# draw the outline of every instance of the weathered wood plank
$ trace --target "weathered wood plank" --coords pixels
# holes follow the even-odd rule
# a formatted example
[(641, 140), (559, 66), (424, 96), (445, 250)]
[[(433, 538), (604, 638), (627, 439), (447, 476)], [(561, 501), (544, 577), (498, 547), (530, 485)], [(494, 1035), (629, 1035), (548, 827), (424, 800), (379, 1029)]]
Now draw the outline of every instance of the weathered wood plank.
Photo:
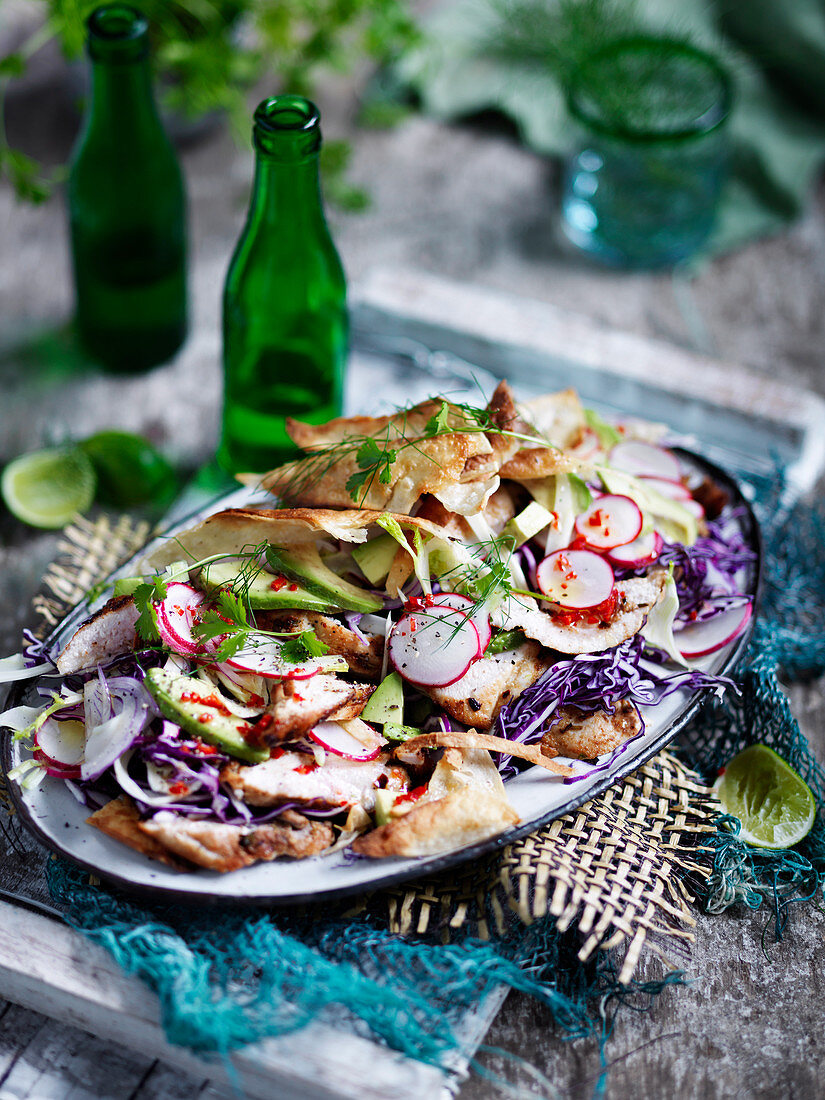
[[(36, 914), (26, 913), (0, 902), (0, 990), (7, 999), (48, 1014), (61, 1021), (93, 1031), (103, 1039), (141, 1052), (150, 1059), (158, 1058), (191, 1074), (224, 1085), (231, 1082), (230, 1072), (219, 1062), (207, 1063), (187, 1051), (167, 1044), (160, 1027), (157, 1000), (143, 983), (122, 973), (106, 952), (67, 927)], [(301, 1033), (301, 1048), (312, 1051), (312, 1058), (295, 1059), (295, 1038), (289, 1035), (252, 1046), (230, 1056), (231, 1066), (250, 1100), (277, 1095), (295, 1100), (384, 1100), (390, 1095), (399, 1100), (439, 1096), (445, 1079), (437, 1069), (406, 1058), (362, 1038), (319, 1025), (311, 1025)]]

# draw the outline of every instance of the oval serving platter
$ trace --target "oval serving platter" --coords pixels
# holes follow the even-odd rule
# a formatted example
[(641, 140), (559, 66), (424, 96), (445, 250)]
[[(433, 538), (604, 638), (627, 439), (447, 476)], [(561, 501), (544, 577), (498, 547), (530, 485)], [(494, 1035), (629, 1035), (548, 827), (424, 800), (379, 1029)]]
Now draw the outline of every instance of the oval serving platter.
[[(373, 860), (348, 858), (342, 851), (298, 861), (285, 860), (257, 864), (224, 875), (200, 869), (189, 872), (176, 872), (120, 844), (84, 823), (89, 812), (60, 780), (46, 778), (39, 787), (25, 792), (14, 781), (8, 783), (22, 820), (44, 845), (111, 883), (131, 892), (173, 900), (213, 904), (293, 904), (363, 892), (432, 874), (498, 849), (582, 805), (625, 777), (678, 736), (698, 711), (706, 691), (682, 691), (673, 694), (654, 709), (642, 708), (646, 731), (620, 748), (608, 763), (575, 781), (561, 779), (534, 765), (506, 783), (508, 797), (522, 823), (481, 843), (430, 857)], [(757, 521), (749, 504), (732, 478), (719, 468), (691, 452), (676, 448), (688, 467), (707, 475), (726, 490), (739, 513), (742, 533), (757, 555), (748, 568), (747, 590), (757, 606), (761, 584), (762, 549)], [(220, 508), (261, 504), (252, 491), (245, 489), (227, 495), (179, 523), (152, 542), (111, 576), (128, 576), (151, 548)], [(729, 645), (694, 665), (712, 674), (727, 675), (735, 668), (748, 645), (756, 615), (752, 616), (745, 631)], [(48, 642), (62, 647), (80, 623), (106, 599), (81, 601), (49, 636)], [(7, 736), (3, 740), (2, 764), (6, 773), (27, 754)], [(28, 702), (33, 687), (30, 681), (13, 686), (6, 706)]]

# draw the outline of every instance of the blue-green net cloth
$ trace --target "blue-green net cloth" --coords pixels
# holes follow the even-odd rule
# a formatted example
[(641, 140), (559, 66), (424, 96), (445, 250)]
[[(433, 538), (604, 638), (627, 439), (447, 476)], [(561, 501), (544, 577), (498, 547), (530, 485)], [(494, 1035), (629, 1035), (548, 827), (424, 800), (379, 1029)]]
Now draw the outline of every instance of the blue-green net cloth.
[[(551, 916), (526, 926), (512, 916), (504, 934), (485, 942), (459, 930), (448, 944), (436, 936), (401, 937), (390, 932), (379, 895), (353, 914), (350, 904), (298, 910), (195, 909), (176, 905), (142, 905), (89, 881), (89, 875), (57, 859), (48, 862), (50, 890), (72, 924), (111, 951), (121, 966), (149, 983), (159, 996), (168, 1040), (201, 1051), (227, 1052), (252, 1041), (294, 1030), (314, 1020), (350, 1018), (391, 1047), (423, 1061), (437, 1063), (460, 1042), (453, 1023), (492, 988), (503, 983), (538, 998), (548, 1006), (563, 1035), (605, 1034), (605, 1021), (620, 1003), (648, 1000), (664, 983), (620, 985), (612, 952), (598, 952), (584, 963), (578, 957), (581, 940), (575, 929), (559, 933)], [(804, 776), (817, 798), (818, 814), (812, 834), (794, 852), (758, 853), (735, 837), (736, 824), (723, 818), (710, 840), (714, 865), (702, 901), (715, 912), (739, 901), (754, 907), (767, 897), (776, 908), (778, 933), (793, 901), (813, 895), (825, 879), (825, 774), (812, 756), (782, 692), (777, 676), (810, 677), (825, 671), (825, 642), (820, 625), (825, 619), (825, 517), (822, 510), (801, 503), (790, 512), (780, 510), (778, 488), (765, 483), (755, 487), (766, 547), (766, 586), (759, 627), (737, 678), (741, 694), (710, 703), (690, 730), (682, 751), (707, 780), (736, 752), (757, 740), (771, 745)], [(679, 981), (677, 972), (664, 981)]]

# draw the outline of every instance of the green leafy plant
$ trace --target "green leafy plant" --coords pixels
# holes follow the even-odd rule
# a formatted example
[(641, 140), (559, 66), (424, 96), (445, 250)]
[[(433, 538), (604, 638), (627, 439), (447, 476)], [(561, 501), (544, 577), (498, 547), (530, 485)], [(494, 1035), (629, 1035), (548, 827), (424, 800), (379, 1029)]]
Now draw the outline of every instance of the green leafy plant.
[[(325, 72), (348, 73), (366, 57), (383, 65), (417, 38), (417, 31), (405, 0), (130, 0), (147, 17), (151, 26), (153, 59), (162, 84), (164, 105), (192, 119), (218, 111), (229, 116), (238, 132), (246, 136), (249, 125), (249, 89), (265, 80), (275, 87), (310, 96), (320, 75)], [(8, 178), (20, 198), (37, 203), (46, 199), (62, 173), (47, 175), (36, 161), (8, 145), (3, 124), (5, 93), (9, 82), (23, 75), (32, 56), (50, 40), (57, 39), (67, 60), (80, 58), (85, 44), (85, 20), (102, 0), (30, 0), (44, 15), (43, 24), (13, 52), (0, 58), (0, 175)], [(344, 143), (331, 143), (325, 159), (329, 197), (350, 209), (362, 209), (367, 200), (363, 192), (342, 181), (349, 153)]]

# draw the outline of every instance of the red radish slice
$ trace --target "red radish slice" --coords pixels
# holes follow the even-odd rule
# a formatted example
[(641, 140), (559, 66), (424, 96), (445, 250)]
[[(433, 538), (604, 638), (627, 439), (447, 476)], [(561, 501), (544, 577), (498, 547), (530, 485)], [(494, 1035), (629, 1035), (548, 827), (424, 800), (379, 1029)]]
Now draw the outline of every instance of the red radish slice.
[(309, 733), (309, 737), (324, 749), (335, 755), (351, 760), (366, 761), (375, 759), (379, 754), (383, 741), (376, 736), (375, 744), (371, 746), (365, 745), (347, 731), (339, 723), (326, 721), (318, 724)]
[(393, 666), (401, 676), (413, 683), (431, 687), (447, 686), (459, 680), (478, 656), (480, 643), (479, 634), (472, 620), (462, 612), (443, 609), (443, 613), (433, 617), (427, 610), (404, 615), (395, 625), (388, 639), (388, 653)]
[(75, 765), (69, 766), (53, 760), (45, 753), (39, 749), (35, 749), (33, 756), (40, 764), (42, 764), (46, 774), (54, 778), (70, 780), (77, 780), (81, 778), (81, 765)]
[(183, 655), (192, 655), (203, 651), (204, 645), (195, 639), (192, 632), (197, 613), (205, 601), (205, 595), (184, 582), (172, 582), (167, 585), (167, 593), (162, 602), (156, 603), (158, 631), (163, 642), (172, 650)]
[(752, 611), (752, 601), (728, 608), (712, 618), (694, 622), (674, 633), (677, 647), (685, 658), (696, 658), (715, 652), (731, 642), (740, 635), (751, 617)]
[(250, 673), (268, 678), (307, 679), (319, 672), (325, 666), (323, 660), (311, 659), (302, 663), (294, 663), (286, 661), (282, 658), (282, 643), (277, 639), (257, 634), (250, 634), (243, 648), (227, 660), (227, 664), (240, 671)]
[(84, 723), (77, 720), (59, 721), (49, 717), (37, 731), (35, 738), (37, 746), (50, 762), (59, 767), (71, 768), (83, 761), (86, 740)]
[(691, 494), (689, 490), (681, 481), (666, 478), (656, 477), (652, 477), (648, 475), (640, 475), (640, 479), (647, 486), (653, 489), (665, 497), (683, 502), (691, 499)]
[(550, 554), (539, 563), (537, 570), (538, 586), (548, 599), (564, 607), (576, 610), (582, 610), (599, 605), (611, 595), (614, 585), (614, 576), (611, 567), (603, 557), (591, 551), (564, 549)]
[(650, 531), (628, 544), (613, 548), (607, 555), (608, 559), (612, 564), (625, 568), (637, 568), (655, 561), (661, 552), (663, 544), (662, 536), (657, 531)]
[(608, 494), (592, 502), (588, 508), (576, 518), (574, 526), (577, 533), (593, 548), (603, 550), (630, 543), (638, 537), (642, 529), (643, 519), (640, 509), (632, 499), (623, 495)]
[(490, 625), (489, 614), (482, 609), (479, 609), (475, 601), (459, 593), (443, 592), (434, 596), (432, 600), (432, 607), (444, 607), (463, 612), (471, 619), (479, 634), (479, 657), (483, 654), (490, 642), (492, 635), (492, 629)]
[(608, 459), (611, 466), (636, 476), (648, 476), (676, 480), (680, 479), (682, 472), (680, 463), (673, 453), (659, 446), (641, 441), (624, 441), (615, 445), (610, 451)]

